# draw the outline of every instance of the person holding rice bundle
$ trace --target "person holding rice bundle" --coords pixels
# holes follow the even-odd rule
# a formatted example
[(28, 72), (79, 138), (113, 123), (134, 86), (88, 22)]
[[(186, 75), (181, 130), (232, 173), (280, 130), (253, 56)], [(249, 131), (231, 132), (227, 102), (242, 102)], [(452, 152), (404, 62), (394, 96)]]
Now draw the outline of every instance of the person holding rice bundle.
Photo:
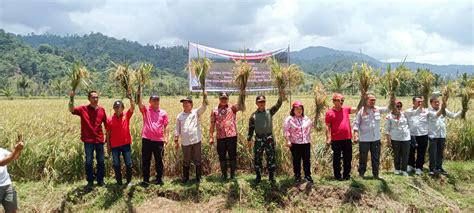
[(88, 96), (89, 104), (76, 107), (74, 107), (74, 100), (75, 92), (71, 90), (70, 94), (69, 111), (74, 115), (80, 116), (81, 120), (81, 139), (84, 143), (85, 159), (85, 167), (87, 178), (87, 188), (90, 189), (93, 185), (94, 178), (93, 167), (93, 160), (94, 152), (96, 153), (97, 169), (96, 179), (99, 186), (104, 186), (104, 172), (105, 168), (104, 155), (104, 136), (102, 128), (102, 124), (106, 127), (107, 119), (105, 109), (98, 105), (99, 97), (97, 91), (89, 91)]
[(401, 101), (397, 100), (395, 103), (395, 108), (391, 113), (386, 116), (386, 120), (384, 128), (387, 139), (387, 145), (392, 147), (394, 156), (394, 165), (395, 169), (394, 174), (399, 175), (408, 176), (407, 167), (408, 161), (408, 157), (410, 150), (410, 143), (411, 139), (409, 127), (408, 120), (404, 113), (402, 111), (403, 106)]
[(442, 103), (441, 110), (440, 107), (440, 101), (438, 100), (438, 96), (434, 95), (430, 99), (431, 108), (429, 109), (428, 126), (429, 148), (429, 175), (434, 175), (435, 173), (439, 173), (445, 175), (449, 174), (444, 169), (442, 165), (443, 161), (443, 154), (444, 152), (447, 134), (446, 127), (445, 118), (452, 118), (450, 119), (460, 118), (462, 111), (454, 113), (446, 109), (446, 103)]
[(118, 185), (122, 185), (122, 177), (121, 168), (120, 155), (122, 155), (124, 159), (126, 168), (126, 176), (127, 186), (131, 186), (132, 172), (131, 146), (132, 140), (130, 132), (130, 120), (133, 114), (135, 108), (135, 104), (130, 95), (129, 97), (130, 103), (130, 108), (124, 115), (124, 105), (122, 101), (118, 100), (114, 101), (113, 106), (114, 114), (107, 119), (107, 135), (106, 139), (108, 150), (107, 148), (108, 152), (112, 151), (113, 169), (114, 167), (115, 178)]
[(178, 149), (180, 145), (179, 142), (179, 138), (181, 138), (181, 143), (183, 155), (183, 177), (182, 182), (185, 183), (189, 180), (189, 172), (191, 161), (192, 160), (195, 166), (196, 174), (196, 181), (200, 182), (202, 171), (201, 165), (202, 161), (201, 147), (202, 135), (200, 124), (200, 119), (203, 113), (206, 111), (208, 103), (207, 98), (207, 92), (203, 91), (203, 100), (201, 105), (199, 108), (193, 109), (193, 101), (191, 96), (186, 97), (180, 100), (182, 104), (183, 110), (177, 117), (175, 130), (174, 137), (175, 147)]
[(372, 171), (373, 177), (377, 179), (380, 178), (379, 174), (380, 154), (381, 150), (380, 135), (380, 128), (381, 114), (390, 112), (389, 111), (388, 107), (381, 107), (375, 106), (376, 100), (376, 96), (372, 93), (367, 93), (367, 102), (366, 106), (362, 107), (356, 115), (353, 126), (355, 142), (359, 144), (359, 152), (360, 152), (358, 173), (360, 177), (364, 177), (366, 171), (368, 152), (370, 151), (371, 155)]
[[(346, 180), (350, 179), (352, 156), (352, 134), (350, 120), (350, 114), (357, 113), (357, 108), (348, 106), (343, 106), (344, 100), (344, 96), (338, 93), (334, 93), (332, 99), (334, 106), (326, 112), (325, 120), (326, 124), (326, 144), (331, 146), (333, 152), (333, 166), (334, 176), (338, 181)], [(343, 168), (344, 168), (342, 176), (341, 175), (341, 157), (343, 161)]]
[(151, 95), (149, 98), (149, 105), (147, 106), (142, 103), (141, 94), (140, 88), (138, 91), (138, 105), (143, 118), (142, 141), (142, 148), (141, 152), (142, 156), (142, 173), (143, 181), (141, 185), (147, 187), (150, 182), (150, 171), (152, 156), (155, 161), (156, 177), (155, 184), (159, 185), (163, 185), (163, 170), (164, 166), (163, 163), (164, 147), (168, 139), (168, 125), (169, 121), (167, 112), (160, 107), (160, 97), (156, 95)]
[(264, 150), (266, 154), (267, 165), (269, 173), (269, 179), (272, 185), (276, 183), (275, 178), (276, 163), (275, 160), (275, 142), (273, 136), (273, 128), (272, 121), (273, 117), (279, 109), (281, 107), (284, 95), (281, 91), (277, 103), (269, 109), (266, 109), (266, 98), (263, 94), (256, 97), (256, 101), (257, 109), (254, 113), (252, 113), (249, 119), (249, 127), (247, 140), (250, 147), (255, 132), (255, 142), (253, 150), (254, 152), (254, 164), (256, 172), (256, 178), (255, 182), (258, 184), (261, 180), (261, 175), (263, 167), (262, 162), (262, 158)]
[(406, 110), (405, 114), (408, 118), (411, 136), (411, 144), (408, 163), (407, 172), (413, 172), (414, 170), (416, 175), (421, 175), (422, 173), (423, 166), (425, 162), (425, 156), (428, 144), (428, 117), (429, 111), (423, 107), (423, 98), (415, 95), (412, 99), (413, 107)]
[(235, 174), (237, 162), (236, 160), (237, 152), (237, 135), (236, 116), (237, 112), (241, 110), (239, 106), (241, 106), (240, 103), (233, 105), (228, 104), (229, 95), (225, 92), (221, 92), (219, 95), (219, 105), (212, 110), (211, 114), (209, 134), (210, 136), (209, 142), (212, 146), (214, 142), (214, 131), (216, 128), (217, 146), (217, 151), (219, 156), (219, 160), (222, 174), (221, 179), (225, 181), (227, 177), (228, 160), (230, 164), (230, 178), (233, 179), (235, 178)]
[(313, 180), (311, 176), (311, 166), (310, 162), (311, 150), (311, 129), (314, 127), (313, 122), (310, 118), (304, 115), (304, 108), (303, 104), (299, 101), (294, 101), (290, 112), (290, 116), (285, 119), (284, 126), (284, 136), (292, 154), (293, 164), (293, 169), (295, 177), (295, 182), (301, 182), (301, 159), (303, 162), (303, 169), (305, 174), (304, 179), (309, 182), (313, 184)]

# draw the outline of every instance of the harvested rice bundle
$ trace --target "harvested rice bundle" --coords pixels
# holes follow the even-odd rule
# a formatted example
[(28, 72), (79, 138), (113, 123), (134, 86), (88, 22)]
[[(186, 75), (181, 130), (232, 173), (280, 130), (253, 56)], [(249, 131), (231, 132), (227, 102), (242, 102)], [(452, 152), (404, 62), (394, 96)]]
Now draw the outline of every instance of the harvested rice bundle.
[[(204, 57), (200, 57), (198, 52), (198, 57), (197, 59), (193, 59), (189, 62), (188, 66), (193, 76), (197, 78), (203, 93), (205, 92), (205, 85), (206, 77), (212, 65), (212, 61), (208, 58)], [(208, 104), (208, 100), (206, 98), (204, 103)]]
[(131, 98), (132, 92), (132, 87), (134, 79), (134, 70), (129, 68), (129, 64), (117, 64), (113, 63), (114, 67), (111, 74), (112, 79), (116, 81), (116, 82), (123, 91), (124, 97), (126, 97)]
[(295, 64), (291, 64), (290, 66), (282, 66), (279, 61), (272, 57), (267, 58), (267, 63), (270, 67), (271, 71), (271, 76), (273, 80), (275, 86), (278, 90), (281, 97), (282, 96), (283, 100), (287, 100), (285, 89), (289, 89), (294, 88), (299, 85), (303, 82), (303, 73), (299, 66)]
[(366, 97), (369, 90), (372, 85), (374, 85), (377, 79), (376, 75), (376, 71), (369, 65), (365, 63), (360, 64), (354, 63), (352, 69), (355, 74), (356, 77), (359, 81), (359, 88), (361, 96), (357, 109), (361, 109), (362, 107), (366, 105)]
[(314, 83), (313, 90), (314, 95), (315, 111), (315, 117), (314, 119), (316, 131), (320, 131), (324, 129), (324, 122), (321, 121), (321, 115), (323, 112), (328, 106), (327, 99), (327, 95), (325, 89), (323, 85), (320, 81), (316, 80)]
[(423, 106), (426, 108), (428, 108), (428, 103), (429, 97), (432, 93), (433, 82), (435, 79), (435, 78), (432, 72), (427, 69), (418, 69), (416, 74), (416, 78), (418, 81), (419, 85), (421, 85), (421, 93), (424, 99), (423, 102)]
[(248, 80), (251, 75), (253, 71), (253, 69), (252, 65), (247, 62), (247, 60), (235, 60), (235, 65), (233, 69), (234, 73), (234, 80), (239, 90), (239, 97), (238, 102), (239, 108), (243, 111), (245, 111), (245, 108), (246, 88)]
[(73, 64), (72, 71), (71, 71), (69, 76), (71, 88), (71, 92), (72, 91), (75, 93), (79, 86), (86, 88), (89, 86), (89, 82), (88, 77), (90, 76), (89, 72), (86, 67), (82, 66), (79, 62), (77, 62)]

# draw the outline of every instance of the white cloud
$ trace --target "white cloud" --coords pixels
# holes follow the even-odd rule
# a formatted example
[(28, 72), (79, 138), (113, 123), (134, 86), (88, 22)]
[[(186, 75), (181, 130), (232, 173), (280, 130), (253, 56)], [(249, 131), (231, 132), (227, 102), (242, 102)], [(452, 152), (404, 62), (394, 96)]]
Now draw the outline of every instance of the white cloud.
[(474, 24), (473, 3), (469, 1), (368, 1), (352, 1), (268, 0), (262, 1), (244, 0), (240, 1), (224, 0), (145, 0), (127, 1), (123, 0), (81, 1), (73, 1), (69, 0), (53, 1), (0, 0), (0, 27), (10, 32), (25, 34), (30, 32), (41, 33), (47, 32), (61, 34), (100, 32), (106, 35), (140, 42), (165, 46), (178, 45), (186, 45), (188, 40), (195, 42), (226, 49), (240, 49), (245, 47), (253, 49), (272, 50), (291, 45), (292, 51), (311, 46), (325, 46), (336, 49), (362, 52), (383, 61), (401, 61), (406, 55), (410, 61), (439, 64), (474, 64)]

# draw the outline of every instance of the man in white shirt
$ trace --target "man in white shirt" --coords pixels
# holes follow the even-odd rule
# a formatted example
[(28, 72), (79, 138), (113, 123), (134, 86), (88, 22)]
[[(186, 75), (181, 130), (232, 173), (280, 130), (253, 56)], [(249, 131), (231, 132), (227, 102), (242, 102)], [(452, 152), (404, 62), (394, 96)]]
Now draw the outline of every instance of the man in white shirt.
[(202, 159), (201, 152), (201, 148), (202, 134), (200, 124), (200, 118), (207, 108), (207, 94), (208, 93), (204, 92), (202, 105), (198, 109), (193, 109), (193, 101), (191, 96), (186, 97), (180, 100), (182, 104), (183, 110), (177, 117), (176, 126), (174, 136), (174, 140), (176, 148), (179, 148), (179, 137), (181, 137), (181, 144), (183, 152), (183, 177), (182, 182), (185, 183), (189, 180), (189, 171), (191, 160), (193, 161), (196, 169), (196, 181), (199, 182), (201, 177), (201, 163)]
[(445, 103), (443, 103), (440, 111), (440, 102), (437, 96), (432, 96), (430, 100), (431, 107), (429, 111), (430, 113), (428, 120), (429, 154), (429, 174), (433, 176), (436, 172), (445, 175), (449, 174), (442, 168), (443, 157), (443, 153), (445, 148), (446, 136), (447, 136), (445, 120), (446, 117), (454, 119), (459, 118), (462, 112), (453, 113), (447, 110)]
[(416, 96), (412, 98), (413, 103), (413, 107), (406, 110), (405, 113), (408, 119), (410, 129), (412, 144), (409, 155), (407, 172), (411, 172), (414, 170), (417, 175), (421, 175), (422, 173), (423, 166), (425, 162), (425, 156), (428, 145), (428, 118), (429, 110), (423, 107), (423, 101), (422, 97)]
[(380, 132), (381, 130), (380, 126), (381, 114), (389, 112), (389, 109), (386, 107), (381, 107), (375, 106), (376, 98), (372, 92), (367, 95), (367, 105), (363, 107), (359, 111), (356, 115), (353, 127), (354, 133), (354, 139), (355, 143), (359, 142), (359, 150), (360, 154), (359, 161), (359, 176), (364, 177), (366, 171), (367, 159), (369, 150), (371, 154), (372, 173), (374, 178), (379, 178), (379, 170), (380, 158), (381, 146), (380, 142), (381, 134)]
[(24, 146), (20, 135), (12, 153), (6, 149), (0, 148), (0, 198), (5, 212), (10, 213), (15, 212), (18, 208), (16, 192), (13, 186), (7, 169), (7, 165), (12, 161), (18, 159)]

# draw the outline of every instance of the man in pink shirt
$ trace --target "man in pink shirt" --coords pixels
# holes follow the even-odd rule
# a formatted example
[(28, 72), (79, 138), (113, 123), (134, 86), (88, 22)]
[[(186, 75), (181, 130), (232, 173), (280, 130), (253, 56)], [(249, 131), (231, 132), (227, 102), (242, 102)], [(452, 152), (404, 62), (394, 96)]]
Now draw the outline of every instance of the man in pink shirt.
[[(326, 112), (325, 120), (326, 124), (326, 144), (331, 146), (333, 152), (333, 165), (334, 175), (336, 179), (341, 181), (350, 179), (351, 164), (352, 158), (352, 131), (350, 123), (350, 119), (349, 114), (356, 113), (358, 109), (347, 106), (343, 106), (344, 99), (343, 95), (338, 93), (334, 93), (332, 99), (334, 106)], [(342, 153), (344, 171), (343, 169), (343, 174), (341, 177), (341, 155)]]
[(162, 185), (164, 184), (162, 179), (163, 175), (163, 164), (164, 146), (167, 142), (168, 134), (167, 126), (169, 122), (167, 112), (160, 108), (160, 98), (156, 95), (151, 95), (149, 99), (149, 104), (147, 107), (142, 103), (140, 91), (139, 92), (138, 105), (143, 118), (142, 141), (142, 171), (143, 179), (142, 186), (146, 186), (149, 184), (151, 160), (153, 154), (155, 160), (156, 176), (155, 184)]

